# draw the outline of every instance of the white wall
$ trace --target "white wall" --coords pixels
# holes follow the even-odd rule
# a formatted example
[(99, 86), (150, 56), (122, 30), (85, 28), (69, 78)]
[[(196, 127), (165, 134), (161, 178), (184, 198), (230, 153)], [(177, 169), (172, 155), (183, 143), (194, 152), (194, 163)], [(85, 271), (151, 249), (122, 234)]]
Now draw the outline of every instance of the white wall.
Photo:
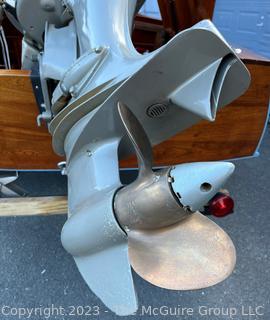
[(216, 0), (216, 5), (214, 15), (214, 22), (226, 39), (230, 42), (247, 48), (259, 54), (266, 56), (270, 58), (270, 0)]
[(155, 18), (160, 19), (160, 14), (158, 5), (157, 0), (146, 0), (145, 4), (143, 6), (140, 11), (142, 14)]
[[(216, 4), (213, 21), (228, 41), (237, 46), (245, 47), (259, 54), (266, 56), (270, 58), (270, 0), (216, 0)], [(158, 9), (157, 0), (147, 0), (141, 11), (142, 13), (152, 17), (160, 18), (159, 7)]]

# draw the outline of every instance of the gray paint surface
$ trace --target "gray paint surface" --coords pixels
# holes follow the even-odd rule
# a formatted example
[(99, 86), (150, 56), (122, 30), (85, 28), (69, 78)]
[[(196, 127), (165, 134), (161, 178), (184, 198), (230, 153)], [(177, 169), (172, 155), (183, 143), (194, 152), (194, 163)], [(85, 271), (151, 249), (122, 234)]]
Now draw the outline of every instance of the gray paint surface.
[[(224, 313), (229, 308), (236, 308), (238, 314), (231, 319), (258, 319), (266, 320), (270, 319), (270, 259), (269, 234), (270, 224), (269, 213), (270, 201), (269, 197), (270, 177), (269, 163), (270, 159), (270, 136), (268, 127), (262, 146), (260, 157), (236, 162), (236, 170), (227, 186), (231, 192), (236, 202), (235, 214), (229, 216), (223, 219), (214, 220), (231, 235), (236, 247), (238, 256), (236, 269), (231, 277), (222, 283), (206, 290), (182, 292), (169, 291), (152, 286), (134, 274), (135, 284), (141, 305), (140, 310), (145, 306), (159, 307), (166, 306), (174, 308), (179, 306), (193, 308), (194, 316), (184, 316), (180, 319), (230, 319), (227, 315), (203, 317), (198, 315), (199, 306), (224, 308)], [(80, 275), (71, 256), (67, 254), (61, 246), (60, 233), (66, 218), (64, 215), (54, 217), (0, 218), (0, 238), (1, 244), (0, 259), (1, 263), (0, 274), (0, 319), (19, 319), (14, 316), (5, 316), (1, 313), (3, 306), (18, 307), (47, 307), (53, 305), (57, 307), (62, 306), (68, 312), (72, 311), (71, 306), (99, 306), (101, 311), (100, 316), (70, 316), (52, 315), (47, 319), (117, 319), (114, 315), (103, 306), (95, 295), (90, 292)], [(28, 191), (32, 195), (66, 194), (65, 179), (59, 175), (48, 173), (41, 173), (37, 176), (30, 173), (23, 173), (21, 177), (21, 183), (27, 182), (29, 186)], [(248, 317), (240, 314), (243, 305), (246, 313), (248, 307), (264, 306), (264, 316)], [(134, 319), (148, 318), (159, 319), (174, 318), (163, 316), (138, 315), (128, 317)], [(124, 182), (131, 178), (131, 174), (124, 173), (123, 178)], [(30, 319), (45, 319), (45, 316), (31, 316)]]

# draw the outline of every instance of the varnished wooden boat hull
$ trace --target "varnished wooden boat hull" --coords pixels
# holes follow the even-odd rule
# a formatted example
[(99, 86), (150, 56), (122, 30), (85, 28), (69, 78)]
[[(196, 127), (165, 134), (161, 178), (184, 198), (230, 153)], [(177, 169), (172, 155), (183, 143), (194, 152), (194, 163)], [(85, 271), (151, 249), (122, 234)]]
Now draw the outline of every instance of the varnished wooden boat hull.
[[(220, 111), (214, 123), (203, 121), (179, 134), (154, 148), (155, 165), (160, 166), (186, 162), (220, 160), (252, 156), (256, 151), (264, 129), (268, 111), (270, 83), (270, 64), (249, 60), (246, 64), (251, 73), (252, 81), (250, 88), (245, 94), (233, 103)], [(34, 170), (39, 169), (57, 169), (57, 163), (63, 159), (54, 154), (51, 145), (51, 138), (45, 125), (38, 127), (36, 123), (36, 118), (39, 112), (32, 89), (29, 72), (14, 70), (10, 71), (0, 70), (0, 148), (1, 152), (0, 163), (0, 169)], [(122, 167), (136, 167), (136, 160), (132, 157), (120, 163)]]
[(0, 70), (0, 151), (1, 149), (0, 166), (1, 169), (56, 169), (60, 158), (54, 154), (51, 145), (51, 138), (45, 125), (38, 127), (36, 120), (39, 113), (32, 87), (29, 71), (11, 70)]

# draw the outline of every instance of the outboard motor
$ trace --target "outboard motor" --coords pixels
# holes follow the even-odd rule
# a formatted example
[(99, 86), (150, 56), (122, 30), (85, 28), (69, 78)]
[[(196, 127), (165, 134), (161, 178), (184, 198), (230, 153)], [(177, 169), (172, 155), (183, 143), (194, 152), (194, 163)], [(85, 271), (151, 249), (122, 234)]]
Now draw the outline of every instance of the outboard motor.
[[(62, 230), (62, 242), (64, 247), (74, 258), (80, 272), (91, 290), (113, 311), (120, 316), (134, 313), (138, 307), (130, 266), (143, 278), (154, 285), (173, 290), (187, 290), (205, 288), (221, 281), (230, 275), (234, 268), (236, 257), (234, 245), (228, 235), (212, 221), (200, 213), (234, 171), (234, 165), (228, 162), (191, 163), (171, 166), (157, 171), (152, 170), (152, 146), (162, 142), (203, 119), (214, 122), (218, 110), (231, 102), (245, 92), (250, 82), (248, 71), (232, 49), (210, 21), (205, 20), (178, 34), (165, 45), (153, 52), (141, 55), (137, 52), (131, 41), (131, 33), (137, 2), (133, 0), (16, 0), (16, 21), (24, 32), (22, 63), (24, 68), (32, 69), (38, 65), (43, 97), (42, 112), (38, 119), (47, 121), (55, 153), (67, 157), (64, 172), (68, 178), (68, 219)], [(137, 156), (139, 171), (137, 179), (129, 185), (123, 187), (119, 175), (119, 160), (135, 152)]]

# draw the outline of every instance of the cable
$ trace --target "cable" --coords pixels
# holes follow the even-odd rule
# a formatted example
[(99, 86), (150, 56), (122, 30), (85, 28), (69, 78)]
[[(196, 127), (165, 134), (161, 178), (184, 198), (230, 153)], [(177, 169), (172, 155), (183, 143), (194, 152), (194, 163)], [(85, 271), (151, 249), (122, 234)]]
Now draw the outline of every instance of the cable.
[(5, 68), (6, 69), (8, 69), (8, 65), (6, 57), (6, 53), (5, 51), (4, 44), (1, 34), (0, 35), (0, 40), (2, 52), (3, 60)]
[(11, 69), (10, 57), (8, 45), (5, 34), (4, 30), (2, 26), (0, 26), (1, 42), (2, 47), (5, 53), (5, 57), (4, 59), (6, 62), (6, 69)]

